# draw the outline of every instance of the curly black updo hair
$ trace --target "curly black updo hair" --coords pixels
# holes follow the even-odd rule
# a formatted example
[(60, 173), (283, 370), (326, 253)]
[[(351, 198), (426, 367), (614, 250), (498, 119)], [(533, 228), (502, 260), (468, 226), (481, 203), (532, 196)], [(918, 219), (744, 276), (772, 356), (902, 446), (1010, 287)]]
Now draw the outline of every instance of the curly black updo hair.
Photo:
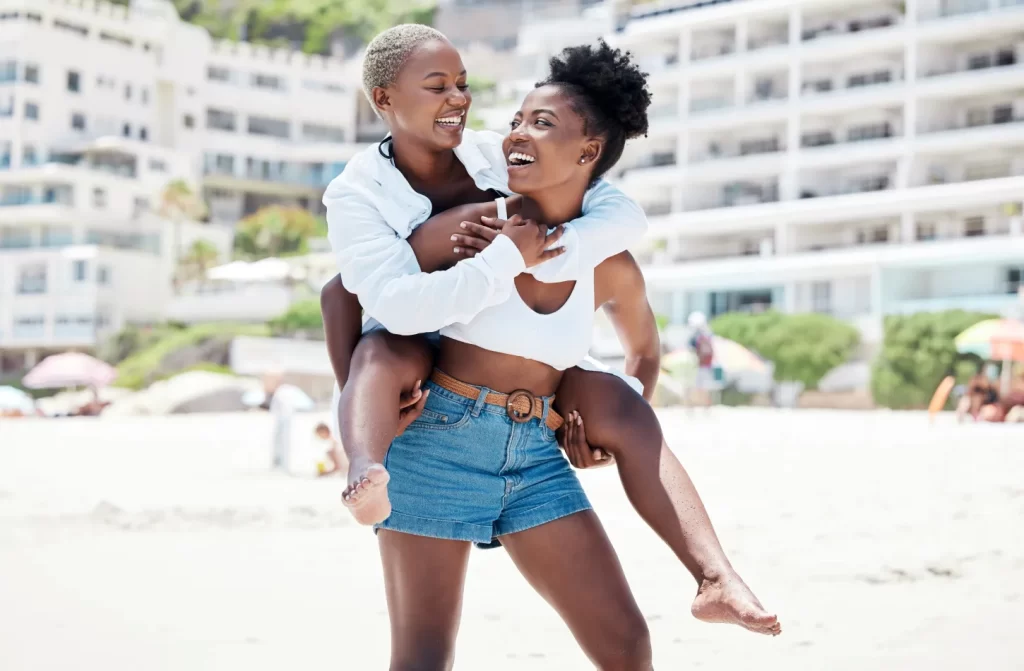
[(620, 159), (626, 140), (648, 134), (647, 110), (651, 102), (651, 94), (647, 88), (647, 76), (631, 59), (631, 54), (609, 46), (603, 39), (597, 46), (584, 45), (567, 48), (550, 60), (550, 76), (535, 86), (558, 85), (572, 97), (572, 109), (583, 119), (584, 133), (605, 138), (604, 149), (594, 168), (593, 179), (599, 179)]

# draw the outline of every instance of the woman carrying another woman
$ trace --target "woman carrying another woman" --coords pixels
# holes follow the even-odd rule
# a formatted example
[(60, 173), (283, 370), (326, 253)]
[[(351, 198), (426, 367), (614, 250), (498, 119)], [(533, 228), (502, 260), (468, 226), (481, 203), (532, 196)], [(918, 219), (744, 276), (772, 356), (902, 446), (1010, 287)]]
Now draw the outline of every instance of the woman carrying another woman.
[[(500, 535), (504, 546), (565, 617), (594, 661), (608, 659), (609, 649), (644, 648), (645, 630), (613, 554), (573, 475), (555, 447), (552, 431), (560, 422), (550, 403), (557, 386), (563, 412), (582, 411), (590, 440), (614, 456), (633, 504), (691, 570), (702, 587), (693, 611), (703, 619), (734, 622), (765, 634), (779, 631), (775, 618), (765, 612), (728, 563), (685, 471), (664, 444), (651, 408), (621, 380), (610, 375), (567, 368), (587, 353), (594, 306), (604, 304), (626, 330), (648, 313), (640, 275), (628, 255), (611, 258), (596, 273), (578, 268), (577, 282), (543, 282), (520, 271), (549, 254), (550, 239), (518, 220), (499, 222), (502, 234), (480, 227), (459, 228), (464, 212), (437, 216), (413, 230), (390, 203), (402, 201), (413, 188), (429, 195), (428, 213), (462, 201), (483, 200), (480, 181), (497, 170), (477, 160), (483, 152), (450, 140), (447, 118), (464, 118), (469, 96), (460, 89), (466, 77), (456, 51), (438, 34), (421, 27), (399, 27), (402, 39), (385, 34), (389, 49), (367, 50), (367, 71), (391, 72), (372, 87), (371, 98), (391, 125), (394, 162), (377, 162), (368, 181), (345, 180), (355, 160), (324, 196), (344, 278), (375, 317), (382, 296), (396, 301), (394, 268), (374, 275), (380, 259), (351, 274), (358, 248), (371, 238), (407, 246), (415, 267), (399, 274), (398, 287), (462, 318), (444, 315), (439, 369), (422, 400), (423, 413), (394, 444), (388, 459), (394, 508), (381, 526), (380, 544), (388, 587), (397, 668), (427, 652), (443, 666), (451, 654), (469, 542)], [(604, 47), (577, 49), (557, 61), (550, 85), (538, 89), (507, 142), (505, 156), (513, 155), (515, 184), (534, 198), (512, 204), (547, 224), (558, 224), (582, 213), (607, 184), (589, 185), (616, 161), (627, 137), (645, 130), (648, 95), (642, 75), (620, 53)], [(374, 423), (399, 429), (398, 395), (428, 375), (434, 353), (417, 338), (403, 338), (377, 330), (360, 341), (351, 299), (336, 282), (324, 293), (325, 321), (339, 380), (346, 383), (348, 354), (355, 348), (350, 389), (368, 389), (359, 377), (393, 378), (391, 398), (354, 394), (355, 411), (343, 404), (346, 449), (354, 460), (375, 457), (350, 436)], [(429, 260), (431, 247), (452, 247), (445, 225), (457, 236), (475, 231), (482, 253), (454, 265), (465, 273), (446, 287), (451, 291), (504, 288), (505, 296), (481, 298), (474, 308), (438, 305), (437, 284), (423, 283), (423, 277), (445, 276)], [(652, 389), (658, 356), (654, 348), (655, 367), (632, 366)], [(402, 176), (386, 201), (373, 197), (373, 188), (396, 183), (394, 173)], [(577, 418), (566, 442), (578, 446), (583, 423)], [(385, 307), (389, 314), (420, 310), (416, 303)], [(587, 243), (586, 218), (578, 224), (577, 241)], [(386, 430), (362, 434), (391, 442)], [(481, 214), (498, 214), (499, 204), (488, 203)], [(379, 69), (381, 53), (397, 66)], [(582, 244), (576, 258), (593, 258)], [(373, 283), (393, 288), (374, 292)], [(405, 167), (403, 156), (418, 159)]]

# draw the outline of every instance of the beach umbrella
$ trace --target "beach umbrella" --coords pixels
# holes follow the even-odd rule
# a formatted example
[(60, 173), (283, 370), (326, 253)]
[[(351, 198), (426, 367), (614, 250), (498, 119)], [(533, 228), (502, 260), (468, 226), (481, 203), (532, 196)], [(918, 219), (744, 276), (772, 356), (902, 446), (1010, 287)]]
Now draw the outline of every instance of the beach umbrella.
[(955, 344), (958, 352), (974, 354), (985, 360), (1006, 361), (1024, 361), (1024, 323), (1011, 319), (990, 319), (978, 323), (964, 331), (955, 338)]
[(32, 414), (35, 410), (35, 403), (31, 396), (19, 389), (9, 386), (0, 386), (0, 412), (20, 412), (24, 414)]
[[(730, 377), (745, 374), (765, 375), (770, 373), (769, 363), (745, 347), (733, 341), (720, 336), (713, 336), (712, 343), (714, 354), (714, 364), (721, 367)], [(696, 356), (690, 348), (686, 347), (674, 351), (662, 357), (661, 364), (662, 369), (670, 373), (684, 372), (696, 368), (697, 364)]]
[(23, 379), (23, 384), (27, 387), (35, 389), (51, 389), (78, 386), (103, 387), (113, 382), (117, 375), (116, 370), (108, 364), (84, 353), (68, 352), (49, 356), (33, 368)]
[(955, 344), (958, 352), (974, 354), (983, 359), (1003, 362), (1003, 370), (1001, 387), (1004, 394), (1009, 392), (1011, 368), (1011, 362), (1024, 360), (1024, 323), (1013, 319), (990, 319), (978, 323), (964, 331), (955, 338)]

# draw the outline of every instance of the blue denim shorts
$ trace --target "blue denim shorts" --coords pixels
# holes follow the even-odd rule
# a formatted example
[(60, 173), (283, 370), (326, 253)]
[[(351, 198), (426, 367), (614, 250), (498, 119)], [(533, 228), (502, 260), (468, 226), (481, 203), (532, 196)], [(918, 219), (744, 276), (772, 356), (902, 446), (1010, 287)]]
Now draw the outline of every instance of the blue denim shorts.
[[(431, 537), (488, 544), (500, 536), (518, 532), (592, 508), (577, 478), (557, 444), (554, 432), (536, 417), (524, 423), (513, 422), (504, 408), (484, 403), (484, 399), (491, 390), (482, 387), (476, 400), (465, 398), (428, 381), (425, 386), (430, 392), (421, 417), (392, 443), (384, 465), (391, 475), (388, 489), (393, 513), (375, 528)], [(545, 420), (550, 409), (551, 397), (543, 398)]]

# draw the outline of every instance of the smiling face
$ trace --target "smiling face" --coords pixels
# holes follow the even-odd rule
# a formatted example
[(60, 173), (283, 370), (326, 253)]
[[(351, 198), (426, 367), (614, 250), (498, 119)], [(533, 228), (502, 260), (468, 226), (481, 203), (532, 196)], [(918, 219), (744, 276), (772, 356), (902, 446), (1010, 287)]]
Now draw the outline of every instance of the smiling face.
[(570, 97), (557, 85), (546, 85), (534, 89), (525, 99), (510, 125), (510, 134), (504, 139), (503, 147), (508, 165), (509, 188), (518, 194), (529, 195), (568, 183), (589, 183), (594, 163), (600, 154), (602, 144), (599, 138), (588, 137), (585, 132), (583, 119), (572, 109)]
[(393, 137), (403, 136), (403, 142), (412, 141), (437, 150), (451, 149), (460, 145), (471, 100), (465, 67), (457, 50), (447, 41), (435, 40), (418, 46), (403, 65), (394, 84), (385, 88), (375, 88), (372, 95), (375, 106), (387, 118)]

